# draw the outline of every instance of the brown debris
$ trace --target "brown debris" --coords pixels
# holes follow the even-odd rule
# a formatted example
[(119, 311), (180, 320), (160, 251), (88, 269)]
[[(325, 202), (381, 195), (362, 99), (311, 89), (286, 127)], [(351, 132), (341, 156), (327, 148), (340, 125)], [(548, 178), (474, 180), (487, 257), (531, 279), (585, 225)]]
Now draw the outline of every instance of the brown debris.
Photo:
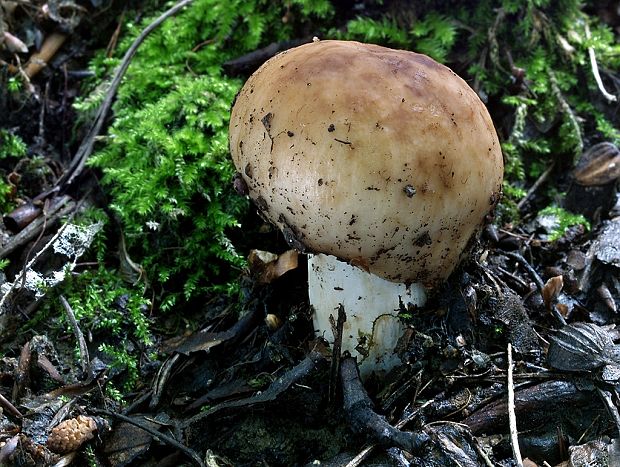
[(608, 217), (608, 213), (615, 203), (616, 182), (620, 174), (620, 150), (611, 143), (605, 142), (594, 145), (583, 153), (573, 175), (573, 181), (565, 197), (564, 206), (571, 211), (582, 214), (591, 220), (597, 220)]
[(65, 34), (59, 33), (52, 33), (47, 37), (42, 46), (40, 51), (32, 55), (24, 70), (25, 75), (30, 79), (40, 72), (55, 55), (65, 41), (67, 37)]
[(269, 252), (255, 249), (250, 252), (248, 259), (249, 266), (252, 273), (256, 276), (259, 283), (267, 284), (280, 277), (287, 272), (298, 268), (298, 257), (299, 253), (295, 250), (289, 250), (279, 255)]
[[(577, 411), (585, 406), (589, 406), (595, 403), (602, 409), (602, 404), (598, 402), (591, 388), (566, 381), (548, 381), (515, 391), (515, 412), (519, 421), (519, 429), (522, 431), (534, 428), (552, 420), (566, 416), (565, 408), (570, 407)], [(504, 397), (483, 407), (464, 419), (462, 423), (468, 426), (474, 434), (501, 432), (505, 430), (508, 425), (508, 417), (507, 402)]]
[(542, 296), (546, 307), (549, 311), (553, 305), (553, 303), (558, 297), (563, 287), (563, 277), (559, 275), (549, 279), (545, 284), (542, 290)]
[(85, 442), (93, 438), (97, 427), (95, 420), (91, 417), (80, 415), (78, 417), (66, 420), (54, 427), (47, 441), (47, 446), (51, 451), (62, 454), (71, 452), (76, 450)]
[(613, 182), (620, 177), (620, 150), (613, 144), (608, 142), (604, 142), (595, 145), (588, 149), (583, 155), (579, 163), (574, 172), (575, 181), (579, 184), (585, 186), (598, 186), (607, 184)]

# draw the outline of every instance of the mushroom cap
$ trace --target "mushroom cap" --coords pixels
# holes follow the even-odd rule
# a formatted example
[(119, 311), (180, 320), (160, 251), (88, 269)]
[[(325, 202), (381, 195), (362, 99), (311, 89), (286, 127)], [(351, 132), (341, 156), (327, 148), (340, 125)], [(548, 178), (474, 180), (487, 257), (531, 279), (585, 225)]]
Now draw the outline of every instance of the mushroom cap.
[(355, 42), (326, 40), (311, 43), (283, 52), (267, 61), (249, 78), (237, 96), (231, 115), (229, 140), (232, 157), (249, 190), (249, 195), (264, 216), (280, 228), (291, 246), (301, 251), (328, 253), (390, 281), (433, 285), (447, 278), (459, 262), (467, 245), (499, 199), (503, 172), (503, 161), (500, 145), (489, 114), (475, 92), (450, 69), (421, 54)]

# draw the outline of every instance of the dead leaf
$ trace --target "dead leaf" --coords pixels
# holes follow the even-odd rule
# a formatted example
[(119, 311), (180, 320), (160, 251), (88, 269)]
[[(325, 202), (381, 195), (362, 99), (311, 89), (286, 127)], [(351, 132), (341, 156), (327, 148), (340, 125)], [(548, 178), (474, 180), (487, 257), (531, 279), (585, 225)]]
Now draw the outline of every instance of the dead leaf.
[(549, 279), (545, 284), (542, 290), (542, 294), (543, 300), (547, 309), (551, 310), (553, 303), (557, 298), (562, 290), (563, 286), (563, 277), (559, 275)]
[(575, 180), (578, 184), (585, 186), (598, 186), (610, 183), (620, 177), (620, 150), (614, 144), (607, 142), (603, 142), (593, 146), (586, 151), (581, 158), (574, 172)]
[[(111, 434), (106, 441), (103, 450), (106, 453), (111, 464), (119, 467), (127, 465), (132, 462), (135, 458), (144, 453), (149, 449), (152, 441), (152, 435), (139, 427), (127, 422), (120, 422), (113, 430)], [(139, 423), (154, 429), (158, 429), (161, 425), (155, 421), (141, 416), (135, 415), (131, 417), (136, 419)]]
[(250, 270), (259, 283), (267, 284), (280, 277), (287, 272), (298, 267), (298, 252), (295, 250), (289, 250), (279, 255), (274, 254), (263, 250), (252, 250), (249, 255), (248, 259)]
[(591, 371), (613, 363), (618, 363), (618, 350), (607, 330), (592, 323), (576, 322), (563, 327), (553, 336), (547, 354), (547, 363), (553, 368), (565, 371)]

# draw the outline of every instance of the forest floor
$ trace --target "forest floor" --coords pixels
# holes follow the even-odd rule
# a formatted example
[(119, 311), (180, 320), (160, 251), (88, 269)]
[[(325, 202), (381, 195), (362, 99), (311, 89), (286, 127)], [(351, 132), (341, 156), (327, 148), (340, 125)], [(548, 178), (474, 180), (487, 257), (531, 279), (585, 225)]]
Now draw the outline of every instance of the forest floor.
[[(0, 130), (5, 150), (12, 133), (27, 142), (23, 157), (2, 161), (9, 188), (3, 226), (0, 230), (0, 258), (6, 261), (0, 311), (0, 465), (60, 465), (61, 460), (79, 465), (393, 465), (447, 466), (515, 465), (518, 446), (525, 465), (620, 465), (620, 416), (617, 409), (620, 384), (620, 318), (620, 207), (617, 186), (620, 151), (610, 141), (586, 146), (574, 169), (552, 164), (531, 182), (518, 205), (519, 222), (487, 225), (473, 254), (430, 298), (426, 307), (404, 311), (409, 340), (402, 350), (403, 366), (386, 377), (357, 381), (348, 359), (334, 359), (323, 341), (313, 336), (305, 258), (288, 250), (281, 236), (266, 228), (261, 217), (250, 211), (242, 228), (254, 236), (244, 241), (254, 252), (240, 281), (243, 300), (235, 304), (227, 295), (213, 295), (197, 308), (184, 310), (182, 319), (161, 317), (153, 328), (155, 346), (138, 358), (139, 384), (111, 396), (105, 385), (122, 376), (96, 355), (99, 344), (120, 345), (99, 335), (95, 341), (60, 294), (58, 313), (66, 313), (66, 327), (61, 330), (37, 315), (60, 282), (51, 276), (69, 265), (76, 276), (97, 262), (84, 251), (97, 235), (97, 228), (74, 228), (72, 222), (85, 204), (107, 208), (107, 195), (98, 183), (99, 172), (82, 164), (114, 115), (103, 115), (96, 130), (80, 121), (72, 103), (80, 93), (95, 51), (116, 45), (118, 10), (91, 6), (97, 27), (87, 28), (72, 23), (83, 9), (67, 1), (63, 11), (38, 6), (29, 17), (18, 16), (3, 25), (5, 37), (0, 64), (5, 89), (0, 90)], [(589, 222), (575, 222), (552, 210), (541, 213), (537, 198), (551, 189), (562, 194), (561, 205)], [(116, 297), (115, 306), (121, 314), (127, 312), (126, 295)], [(279, 253), (265, 263), (254, 250), (267, 250)], [(617, 32), (618, 17), (604, 17)], [(354, 381), (342, 386), (338, 371)], [(22, 44), (18, 37), (32, 37), (32, 44)], [(252, 63), (256, 55), (238, 58)]]

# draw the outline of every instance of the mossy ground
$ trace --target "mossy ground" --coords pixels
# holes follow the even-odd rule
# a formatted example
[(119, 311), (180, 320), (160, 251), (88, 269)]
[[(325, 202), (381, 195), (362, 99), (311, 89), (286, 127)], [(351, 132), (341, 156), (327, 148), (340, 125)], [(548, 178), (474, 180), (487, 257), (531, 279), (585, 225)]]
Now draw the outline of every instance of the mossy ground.
[[(284, 245), (277, 233), (259, 233), (262, 226), (245, 199), (234, 192), (231, 182), (234, 170), (228, 155), (227, 132), (229, 109), (246, 76), (227, 76), (224, 63), (272, 43), (311, 36), (361, 40), (425, 53), (448, 65), (465, 78), (486, 102), (499, 133), (506, 161), (504, 197), (496, 215), (496, 225), (516, 224), (541, 212), (558, 213), (566, 226), (581, 220), (555, 209), (567, 185), (567, 175), (584, 148), (601, 141), (620, 142), (617, 108), (604, 99), (595, 80), (587, 52), (594, 50), (605, 85), (616, 94), (620, 56), (616, 32), (599, 17), (599, 2), (529, 0), (416, 2), (415, 7), (405, 1), (346, 3), (300, 0), (268, 2), (260, 0), (197, 0), (154, 32), (140, 48), (119, 91), (109, 125), (89, 163), (94, 173), (102, 175), (98, 210), (88, 216), (109, 221), (87, 258), (97, 264), (69, 281), (57, 292), (65, 294), (101, 352), (116, 369), (113, 385), (126, 390), (144, 385), (151, 376), (159, 344), (167, 337), (217, 322), (224, 308), (242, 314), (248, 297), (241, 281), (248, 248), (282, 249)], [(142, 29), (170, 3), (154, 2), (124, 12), (119, 45), (111, 56), (102, 51), (95, 52), (88, 65), (95, 75), (81, 86), (81, 95), (74, 104), (79, 119), (74, 131), (77, 140), (102, 97), (102, 90), (125, 50)], [(5, 180), (19, 158), (30, 158), (29, 173), (42, 175), (33, 130), (14, 126), (0, 131), (0, 166)], [(32, 329), (49, 318), (55, 334), (67, 329), (57, 301), (50, 300), (31, 324)], [(553, 164), (553, 182), (542, 187), (523, 208), (516, 205), (536, 179)], [(37, 191), (17, 193), (5, 182), (0, 184), (0, 205), (8, 212), (20, 196), (35, 196)], [(4, 96), (17, 102), (23, 89), (14, 78), (4, 78)], [(247, 430), (260, 438), (259, 426)], [(273, 434), (265, 434), (263, 441), (273, 443)]]

